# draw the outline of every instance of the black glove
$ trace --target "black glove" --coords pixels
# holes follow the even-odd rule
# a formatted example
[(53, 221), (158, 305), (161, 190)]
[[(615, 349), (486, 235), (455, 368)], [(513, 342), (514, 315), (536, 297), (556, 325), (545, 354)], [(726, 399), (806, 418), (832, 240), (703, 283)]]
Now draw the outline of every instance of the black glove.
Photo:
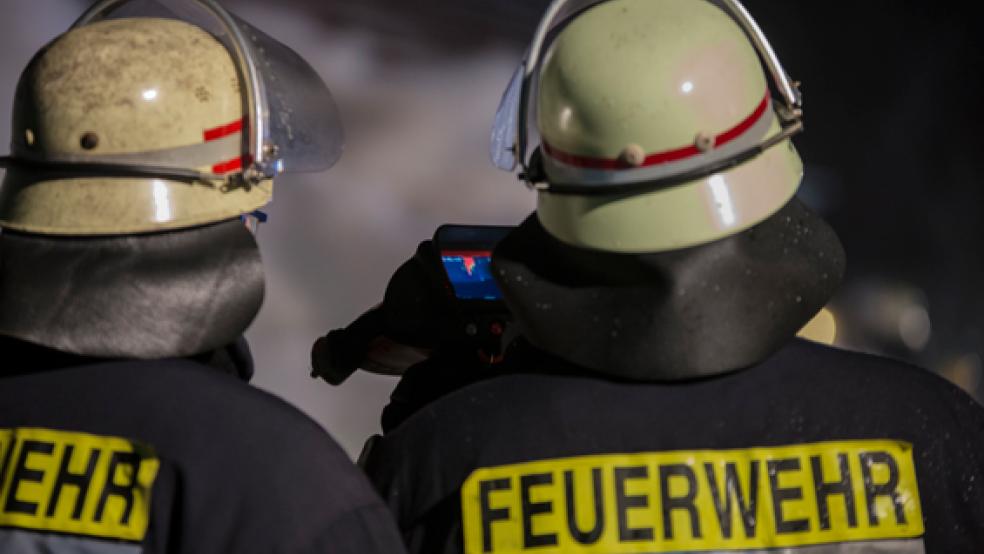
[(311, 351), (312, 377), (320, 377), (334, 385), (339, 385), (359, 368), (378, 374), (401, 375), (411, 366), (424, 361), (435, 351), (454, 352), (458, 355), (468, 355), (467, 363), (490, 365), (499, 362), (504, 346), (510, 338), (506, 321), (509, 317), (503, 305), (502, 312), (470, 313), (456, 298), (444, 271), (440, 256), (432, 241), (424, 241), (418, 247), (414, 256), (397, 269), (390, 281), (381, 304), (365, 313), (346, 328), (334, 330), (317, 340)]

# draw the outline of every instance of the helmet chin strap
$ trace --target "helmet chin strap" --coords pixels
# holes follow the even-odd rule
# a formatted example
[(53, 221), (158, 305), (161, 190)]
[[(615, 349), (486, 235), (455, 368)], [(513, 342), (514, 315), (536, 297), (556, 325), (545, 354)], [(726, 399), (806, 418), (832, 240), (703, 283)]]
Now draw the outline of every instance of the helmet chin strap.
[(242, 172), (225, 174), (218, 174), (177, 167), (102, 162), (60, 161), (37, 160), (15, 156), (2, 156), (0, 160), (0, 167), (16, 167), (59, 174), (66, 177), (112, 177), (157, 178), (186, 182), (208, 182), (225, 181), (230, 188), (233, 183), (246, 183)]

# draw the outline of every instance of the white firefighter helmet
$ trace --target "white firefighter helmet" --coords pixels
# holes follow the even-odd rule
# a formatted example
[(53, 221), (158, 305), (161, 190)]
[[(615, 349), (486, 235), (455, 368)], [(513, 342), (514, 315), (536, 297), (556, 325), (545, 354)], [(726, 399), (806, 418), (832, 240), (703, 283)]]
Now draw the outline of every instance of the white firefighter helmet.
[[(726, 237), (759, 223), (785, 205), (797, 190), (802, 176), (802, 163), (788, 138), (802, 129), (800, 92), (785, 73), (761, 30), (737, 0), (638, 0), (574, 1), (557, 0), (548, 8), (527, 55), (504, 96), (493, 133), (492, 156), (497, 166), (510, 170), (522, 164), (522, 177), (539, 192), (537, 214), (542, 224), (555, 237), (572, 245), (614, 252), (657, 252), (689, 247)], [(540, 142), (537, 153), (527, 161), (527, 152), (534, 143), (528, 121), (534, 118)], [(782, 101), (774, 103), (763, 65), (767, 67)]]
[(104, 0), (96, 3), (71, 29), (39, 52), (22, 75), (15, 98), (11, 154), (0, 159), (7, 172), (0, 190), (0, 227), (31, 233), (57, 235), (121, 235), (191, 227), (251, 213), (271, 200), (273, 177), (284, 171), (316, 171), (329, 168), (339, 157), (342, 146), (341, 126), (333, 99), (318, 74), (296, 53), (229, 13), (212, 0)]

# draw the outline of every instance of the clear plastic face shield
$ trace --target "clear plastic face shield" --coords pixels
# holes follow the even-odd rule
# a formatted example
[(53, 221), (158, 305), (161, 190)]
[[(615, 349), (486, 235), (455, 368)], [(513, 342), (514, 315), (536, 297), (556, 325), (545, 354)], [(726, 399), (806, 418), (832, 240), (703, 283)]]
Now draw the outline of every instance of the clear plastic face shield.
[(632, 186), (583, 186), (546, 183), (542, 172), (528, 156), (536, 147), (539, 140), (534, 126), (535, 91), (540, 65), (552, 37), (578, 13), (609, 0), (552, 0), (536, 30), (531, 44), (523, 60), (510, 81), (495, 116), (491, 138), (491, 160), (496, 167), (511, 172), (520, 167), (519, 178), (535, 189), (560, 193), (569, 192), (582, 194), (624, 192), (630, 189), (643, 187), (650, 189), (686, 182), (745, 162), (796, 134), (802, 130), (802, 97), (797, 84), (789, 78), (765, 35), (746, 9), (738, 0), (707, 0), (729, 14), (742, 28), (753, 44), (770, 75), (781, 102), (776, 103), (782, 131), (750, 149), (741, 152), (713, 166), (654, 182), (650, 181)]
[(18, 165), (76, 173), (126, 177), (152, 177), (181, 180), (226, 181), (231, 185), (254, 184), (286, 172), (314, 172), (326, 170), (336, 163), (342, 153), (344, 138), (338, 110), (329, 90), (318, 74), (300, 55), (223, 8), (214, 0), (100, 0), (78, 19), (73, 28), (109, 19), (144, 17), (176, 19), (198, 26), (214, 36), (230, 53), (239, 73), (245, 116), (243, 123), (242, 169), (232, 173), (207, 173), (156, 157), (151, 153), (121, 162), (117, 159), (100, 160), (96, 155), (85, 160), (25, 159), (15, 155), (2, 159), (2, 165)]

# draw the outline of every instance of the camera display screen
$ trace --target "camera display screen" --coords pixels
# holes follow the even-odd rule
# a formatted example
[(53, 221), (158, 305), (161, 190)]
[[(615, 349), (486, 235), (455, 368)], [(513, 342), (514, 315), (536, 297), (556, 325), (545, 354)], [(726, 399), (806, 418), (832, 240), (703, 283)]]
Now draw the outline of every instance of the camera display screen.
[(479, 300), (496, 301), (501, 300), (502, 295), (492, 275), (491, 268), (491, 252), (486, 250), (464, 251), (443, 250), (441, 254), (442, 263), (457, 298), (464, 300)]

